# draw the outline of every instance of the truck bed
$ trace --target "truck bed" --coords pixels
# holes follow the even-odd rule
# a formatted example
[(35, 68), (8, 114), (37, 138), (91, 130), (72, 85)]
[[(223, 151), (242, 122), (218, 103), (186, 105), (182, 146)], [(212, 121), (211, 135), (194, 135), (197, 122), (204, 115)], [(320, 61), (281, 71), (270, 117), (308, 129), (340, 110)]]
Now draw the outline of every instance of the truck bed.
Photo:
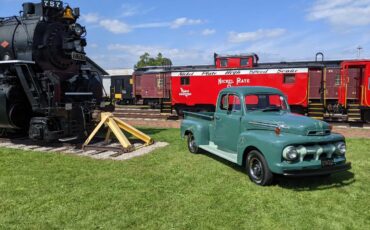
[(193, 118), (198, 119), (213, 121), (214, 119), (214, 112), (200, 112), (194, 113), (196, 112), (190, 112), (184, 111), (184, 119), (195, 119)]

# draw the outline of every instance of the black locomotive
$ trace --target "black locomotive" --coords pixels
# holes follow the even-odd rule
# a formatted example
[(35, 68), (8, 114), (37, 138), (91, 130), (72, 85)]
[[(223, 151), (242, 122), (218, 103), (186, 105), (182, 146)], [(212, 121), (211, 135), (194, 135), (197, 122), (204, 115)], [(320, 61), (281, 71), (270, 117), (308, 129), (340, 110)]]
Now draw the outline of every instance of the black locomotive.
[(102, 85), (100, 76), (89, 69), (82, 66), (87, 63), (84, 48), (87, 44), (85, 37), (86, 32), (85, 28), (76, 22), (80, 15), (79, 8), (72, 8), (61, 1), (44, 0), (40, 3), (24, 3), (20, 16), (0, 18), (0, 135), (11, 132), (18, 131), (28, 132), (30, 138), (34, 140), (50, 141), (75, 139), (83, 136), (94, 123), (94, 118), (104, 105), (102, 98)]

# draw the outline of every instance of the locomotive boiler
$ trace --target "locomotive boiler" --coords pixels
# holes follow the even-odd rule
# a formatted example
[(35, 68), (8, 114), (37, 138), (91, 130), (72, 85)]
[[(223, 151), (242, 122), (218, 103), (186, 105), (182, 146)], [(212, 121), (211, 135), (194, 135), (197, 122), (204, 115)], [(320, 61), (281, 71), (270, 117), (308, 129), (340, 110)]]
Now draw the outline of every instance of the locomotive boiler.
[(24, 3), (20, 15), (0, 18), (0, 135), (13, 132), (27, 132), (31, 139), (45, 141), (64, 141), (82, 137), (94, 123), (94, 115), (102, 108), (102, 86), (100, 76), (89, 69), (81, 68), (86, 61), (84, 48), (87, 44), (85, 36), (87, 30), (76, 21), (80, 15), (79, 8), (72, 8), (61, 1), (44, 0), (40, 3)]

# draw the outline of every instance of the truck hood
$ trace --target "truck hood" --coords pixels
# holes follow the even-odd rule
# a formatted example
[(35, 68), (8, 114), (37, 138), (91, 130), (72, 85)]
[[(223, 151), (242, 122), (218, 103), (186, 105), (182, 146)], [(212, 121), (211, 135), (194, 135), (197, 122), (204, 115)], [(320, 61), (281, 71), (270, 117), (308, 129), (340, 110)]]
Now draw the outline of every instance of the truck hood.
[(266, 112), (256, 111), (246, 115), (249, 116), (248, 127), (252, 129), (259, 129), (274, 130), (278, 127), (280, 128), (282, 133), (290, 133), (299, 135), (316, 136), (322, 136), (330, 134), (330, 129), (329, 125), (325, 122), (313, 119), (308, 117), (287, 112), (283, 111), (277, 112)]

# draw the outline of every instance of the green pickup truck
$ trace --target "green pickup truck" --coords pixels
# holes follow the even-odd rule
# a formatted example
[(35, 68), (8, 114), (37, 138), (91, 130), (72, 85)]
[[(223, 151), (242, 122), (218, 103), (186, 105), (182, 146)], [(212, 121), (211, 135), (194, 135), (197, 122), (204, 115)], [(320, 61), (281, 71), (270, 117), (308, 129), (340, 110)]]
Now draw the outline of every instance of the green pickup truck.
[(351, 169), (351, 163), (346, 162), (346, 146), (345, 139), (342, 135), (331, 132), (331, 126), (325, 122), (316, 120), (300, 115), (292, 114), (284, 94), (277, 89), (265, 87), (232, 87), (222, 90), (219, 94), (215, 113), (206, 112), (202, 113), (185, 112), (181, 127), (181, 134), (183, 138), (187, 137), (188, 148), (191, 153), (198, 153), (204, 150), (241, 166), (245, 167), (250, 178), (255, 183), (263, 186), (273, 183), (274, 173), (288, 176), (326, 175)]

